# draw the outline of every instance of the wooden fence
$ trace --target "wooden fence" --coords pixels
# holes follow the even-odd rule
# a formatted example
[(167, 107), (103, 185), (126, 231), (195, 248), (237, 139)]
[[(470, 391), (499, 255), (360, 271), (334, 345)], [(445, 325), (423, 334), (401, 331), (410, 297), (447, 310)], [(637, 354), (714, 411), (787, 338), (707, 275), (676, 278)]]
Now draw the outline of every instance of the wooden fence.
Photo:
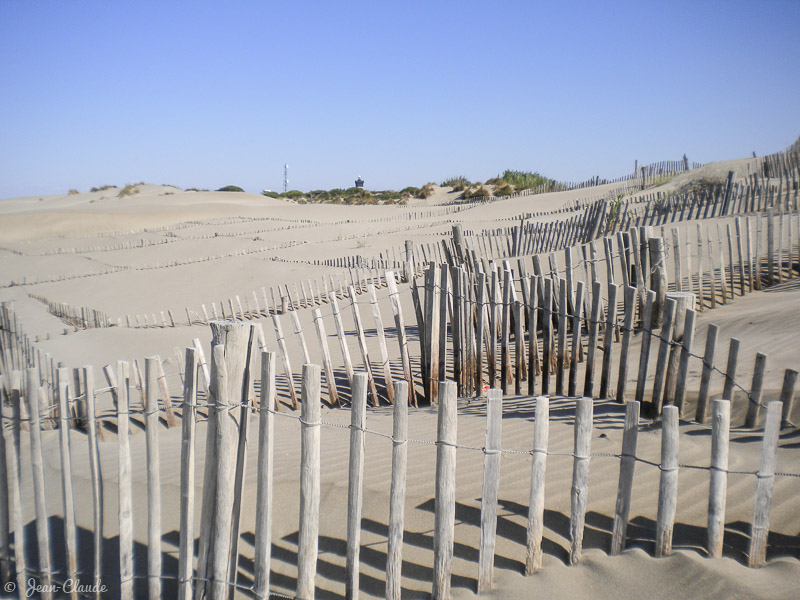
[[(299, 419), (279, 408), (276, 390), (276, 354), (256, 351), (255, 325), (217, 321), (211, 325), (213, 335), (210, 371), (207, 375), (195, 348), (186, 349), (186, 372), (181, 409), (180, 525), (177, 568), (165, 569), (160, 513), (163, 499), (159, 463), (159, 416), (170, 417), (159, 404), (159, 359), (147, 358), (143, 400), (133, 404), (130, 365), (117, 362), (114, 395), (117, 431), (117, 507), (105, 506), (95, 399), (98, 394), (91, 366), (81, 369), (80, 394), (68, 369), (58, 370), (57, 413), (41, 406), (43, 396), (35, 369), (11, 372), (11, 382), (1, 381), (3, 411), (0, 446), (0, 576), (26, 598), (30, 577), (40, 584), (44, 599), (69, 581), (71, 596), (132, 598), (136, 596), (227, 599), (235, 592), (257, 598), (284, 595), (270, 587), (273, 505), (274, 428), (276, 419)], [(365, 435), (387, 437), (393, 442), (386, 562), (385, 598), (401, 598), (407, 444), (435, 444), (436, 478), (431, 597), (449, 598), (455, 534), (456, 451), (483, 452), (484, 462), (478, 557), (473, 576), (478, 592), (492, 589), (501, 456), (526, 455), (531, 457), (527, 534), (517, 551), (528, 575), (542, 568), (546, 500), (545, 477), (548, 454), (564, 454), (548, 449), (549, 396), (536, 397), (532, 448), (505, 448), (501, 442), (503, 391), (490, 388), (486, 405), (486, 436), (481, 440), (457, 438), (457, 382), (440, 381), (437, 389), (438, 433), (435, 440), (408, 439), (408, 402), (395, 402), (392, 434), (367, 427), (368, 374), (355, 372), (351, 405), (345, 581), (347, 599), (359, 596), (361, 511)], [(765, 564), (773, 486), (776, 478), (800, 478), (800, 473), (775, 472), (782, 403), (768, 402), (759, 470), (728, 472), (730, 401), (714, 400), (709, 466), (680, 464), (678, 406), (663, 407), (660, 461), (654, 463), (637, 455), (640, 403), (631, 400), (624, 405), (624, 427), (619, 454), (619, 481), (609, 554), (625, 550), (631, 498), (636, 491), (635, 466), (647, 464), (660, 469), (657, 517), (652, 535), (655, 556), (669, 556), (679, 497), (679, 471), (706, 469), (710, 480), (706, 552), (712, 557), (721, 556), (725, 522), (725, 500), (728, 474), (752, 477), (754, 496), (747, 561), (751, 567)], [(301, 387), (299, 505), (295, 598), (314, 598), (319, 546), (322, 479), (320, 428), (342, 430), (320, 418), (321, 367), (304, 364)], [(593, 401), (590, 397), (574, 399), (574, 444), (569, 525), (569, 564), (580, 563), (587, 507), (590, 461), (606, 454), (592, 452)], [(54, 560), (55, 538), (46, 501), (41, 438), (50, 435), (59, 435), (62, 499), (63, 561)], [(75, 487), (71, 476), (75, 438), (68, 436), (73, 407), (84, 404), (91, 485)], [(240, 506), (247, 455), (246, 439), (251, 426), (257, 427), (257, 510), (253, 521), (245, 519)], [(140, 468), (147, 471), (147, 545), (133, 544), (132, 472)], [(206, 445), (201, 497), (194, 497), (196, 422), (205, 415)], [(144, 424), (148, 457), (143, 465), (132, 465), (128, 431), (133, 420)], [(75, 504), (90, 502), (93, 508), (93, 529), (77, 541)], [(238, 545), (244, 531), (252, 535), (254, 554), (249, 572), (241, 571)], [(112, 544), (118, 548), (118, 568), (108, 569), (101, 559)], [(116, 513), (118, 536), (105, 538), (103, 518)], [(35, 516), (32, 529), (23, 519), (23, 504), (32, 505)], [(406, 381), (394, 382), (394, 398), (408, 397)], [(30, 469), (33, 487), (24, 486), (22, 469)], [(135, 561), (135, 553), (145, 551), (148, 561)], [(195, 514), (199, 511), (200, 531), (194, 531)], [(30, 448), (30, 461), (22, 457), (22, 448)], [(208, 386), (208, 395), (197, 393), (202, 386)], [(56, 424), (59, 432), (43, 431)]]

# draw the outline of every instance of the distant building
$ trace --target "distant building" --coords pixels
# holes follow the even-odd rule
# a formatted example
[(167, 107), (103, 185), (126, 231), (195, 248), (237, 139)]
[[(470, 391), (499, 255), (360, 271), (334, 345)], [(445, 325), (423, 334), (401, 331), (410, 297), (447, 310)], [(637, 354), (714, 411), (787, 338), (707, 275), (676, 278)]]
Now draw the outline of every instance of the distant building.
[(364, 186), (364, 181), (361, 176), (357, 176), (359, 177), (355, 180), (355, 187), (359, 188), (363, 188)]

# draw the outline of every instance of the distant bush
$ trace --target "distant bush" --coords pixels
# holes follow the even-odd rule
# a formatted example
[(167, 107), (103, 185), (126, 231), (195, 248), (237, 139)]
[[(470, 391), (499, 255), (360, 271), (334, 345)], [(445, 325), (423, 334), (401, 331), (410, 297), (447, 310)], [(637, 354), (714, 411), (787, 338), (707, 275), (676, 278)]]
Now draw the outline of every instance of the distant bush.
[(228, 185), (223, 187), (216, 190), (218, 192), (243, 192), (245, 191), (241, 188), (237, 186), (233, 185)]
[(265, 190), (260, 193), (264, 196), (272, 198), (279, 198), (280, 196), (279, 192), (274, 192), (270, 190)]
[(421, 188), (420, 188), (416, 197), (422, 199), (426, 199), (434, 194), (435, 188), (433, 183), (427, 183)]
[(90, 192), (94, 192), (105, 191), (111, 189), (116, 188), (116, 186), (110, 185), (102, 185), (104, 186), (90, 188)]
[(417, 197), (419, 193), (419, 188), (413, 186), (409, 186), (404, 188), (400, 191), (401, 197)]
[(68, 195), (76, 195), (80, 193), (77, 189), (71, 189), (68, 191)]
[(139, 188), (135, 185), (127, 185), (119, 191), (117, 198), (122, 198), (133, 195), (139, 192)]
[(476, 187), (471, 187), (464, 191), (463, 197), (466, 199), (482, 197), (486, 197), (491, 195), (487, 189), (483, 185), (479, 185)]
[(282, 197), (290, 199), (294, 199), (296, 200), (304, 197), (304, 193), (298, 190), (290, 190), (280, 195)]
[(507, 183), (503, 183), (495, 187), (494, 192), (494, 196), (507, 196), (512, 194), (515, 192), (514, 187)]
[(196, 188), (192, 187), (185, 190), (185, 191), (190, 192), (205, 192), (209, 191), (208, 189), (204, 189)]
[(457, 177), (452, 177), (442, 182), (441, 187), (452, 187), (454, 191), (463, 191), (469, 188), (472, 184), (466, 177), (462, 176), (455, 176)]
[(697, 194), (714, 193), (718, 188), (723, 186), (726, 182), (725, 178), (721, 177), (708, 177), (706, 176), (693, 179), (680, 187), (677, 191), (679, 195), (697, 193)]
[[(551, 187), (555, 185), (555, 180), (546, 177), (537, 172), (529, 172), (510, 170), (506, 170), (502, 175), (487, 181), (487, 183), (500, 187), (509, 186), (514, 191), (536, 188), (542, 186)], [(501, 195), (496, 190), (496, 195)]]

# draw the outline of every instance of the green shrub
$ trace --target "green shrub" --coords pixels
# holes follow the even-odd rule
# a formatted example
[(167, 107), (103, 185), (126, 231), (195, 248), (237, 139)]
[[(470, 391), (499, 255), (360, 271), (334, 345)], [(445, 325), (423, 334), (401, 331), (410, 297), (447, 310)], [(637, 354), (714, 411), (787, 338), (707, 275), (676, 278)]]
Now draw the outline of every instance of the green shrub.
[(90, 188), (90, 192), (94, 192), (105, 191), (116, 187), (117, 186), (107, 185), (102, 185), (104, 186)]
[(237, 186), (233, 185), (227, 185), (216, 190), (216, 191), (221, 192), (243, 192), (245, 191), (241, 188)]
[(280, 196), (279, 192), (274, 192), (270, 190), (264, 190), (263, 192), (262, 190), (262, 195), (267, 197), (274, 198), (279, 198)]
[(68, 195), (76, 195), (80, 193), (77, 189), (71, 189), (68, 191)]

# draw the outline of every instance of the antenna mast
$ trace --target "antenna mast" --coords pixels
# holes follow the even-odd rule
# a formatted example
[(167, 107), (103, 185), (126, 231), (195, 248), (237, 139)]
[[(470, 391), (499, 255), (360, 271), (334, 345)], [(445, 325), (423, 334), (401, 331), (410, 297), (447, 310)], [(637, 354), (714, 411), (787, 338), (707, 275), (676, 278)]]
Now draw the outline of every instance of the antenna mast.
[(288, 164), (285, 164), (284, 167), (283, 189), (283, 193), (285, 194), (288, 190)]

